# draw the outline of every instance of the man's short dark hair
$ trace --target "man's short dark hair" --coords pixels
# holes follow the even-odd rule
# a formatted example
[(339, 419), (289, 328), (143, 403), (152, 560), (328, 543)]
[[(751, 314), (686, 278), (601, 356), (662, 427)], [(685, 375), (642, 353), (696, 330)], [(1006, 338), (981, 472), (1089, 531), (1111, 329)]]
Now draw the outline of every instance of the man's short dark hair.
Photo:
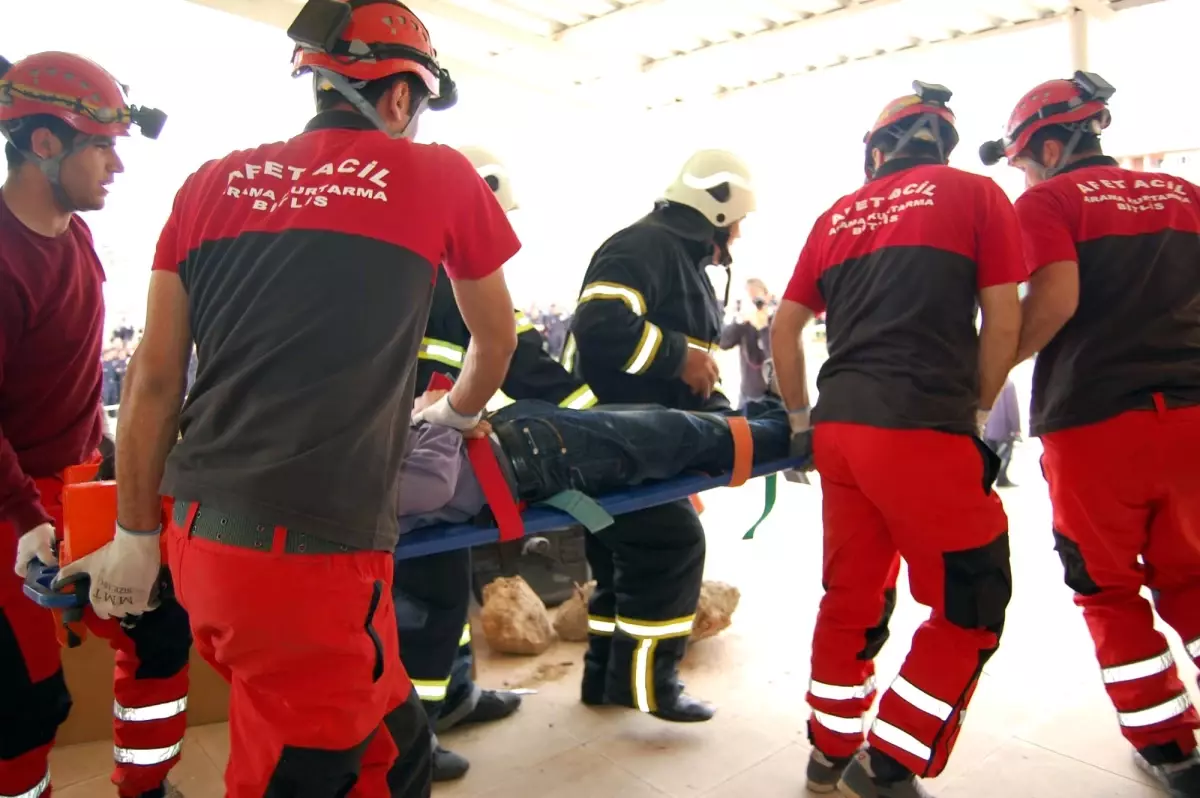
[(65, 147), (70, 147), (78, 133), (61, 119), (51, 115), (35, 115), (22, 119), (11, 133), (12, 141), (6, 142), (5, 153), (9, 170), (13, 171), (21, 167), (27, 160), (26, 153), (30, 151), (32, 135), (37, 130), (45, 128), (62, 141)]
[[(1065, 146), (1069, 143), (1074, 135), (1074, 131), (1061, 125), (1052, 125), (1036, 131), (1030, 138), (1029, 149), (1040, 157), (1040, 153), (1045, 142), (1051, 140), (1056, 141)], [(1091, 133), (1083, 133), (1076, 144), (1073, 155), (1080, 155), (1084, 156), (1101, 154), (1102, 150), (1099, 136)]]
[[(408, 87), (414, 109), (429, 96), (429, 91), (423, 80), (413, 73), (400, 73), (383, 78), (367, 82), (358, 90), (368, 104), (374, 107), (385, 94), (397, 83), (403, 81)], [(340, 93), (333, 89), (315, 90), (317, 108), (318, 112), (331, 110), (342, 105), (348, 105), (349, 101)], [(318, 86), (322, 80), (319, 76), (314, 75), (314, 84)]]

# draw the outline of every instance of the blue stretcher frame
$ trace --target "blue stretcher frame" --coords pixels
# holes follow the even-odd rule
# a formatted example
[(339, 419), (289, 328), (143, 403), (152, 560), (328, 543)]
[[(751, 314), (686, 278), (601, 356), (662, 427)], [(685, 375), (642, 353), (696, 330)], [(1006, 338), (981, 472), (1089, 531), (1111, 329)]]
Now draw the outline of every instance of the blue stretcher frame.
[[(693, 494), (728, 485), (731, 475), (726, 473), (720, 475), (690, 474), (659, 482), (649, 483), (593, 498), (609, 515), (616, 516), (686, 498)], [(411, 559), (499, 541), (499, 530), (495, 525), (482, 526), (469, 523), (442, 524), (419, 528), (402, 536), (395, 552), (396, 560)], [(522, 514), (526, 536), (578, 525), (578, 521), (564, 511), (544, 506), (527, 508)], [(773, 461), (761, 464), (752, 469), (752, 479), (774, 473), (807, 467), (810, 458), (806, 456)]]

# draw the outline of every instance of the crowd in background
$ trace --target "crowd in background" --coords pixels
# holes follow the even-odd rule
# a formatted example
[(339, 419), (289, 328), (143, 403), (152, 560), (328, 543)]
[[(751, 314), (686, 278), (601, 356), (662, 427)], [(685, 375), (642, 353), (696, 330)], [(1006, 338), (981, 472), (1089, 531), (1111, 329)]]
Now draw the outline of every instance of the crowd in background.
[[(106, 407), (112, 407), (120, 404), (124, 377), (130, 360), (144, 332), (141, 328), (136, 329), (123, 317), (120, 322), (112, 329), (109, 341), (102, 351), (102, 404)], [(197, 362), (194, 350), (188, 367), (187, 386), (189, 390), (195, 378)]]

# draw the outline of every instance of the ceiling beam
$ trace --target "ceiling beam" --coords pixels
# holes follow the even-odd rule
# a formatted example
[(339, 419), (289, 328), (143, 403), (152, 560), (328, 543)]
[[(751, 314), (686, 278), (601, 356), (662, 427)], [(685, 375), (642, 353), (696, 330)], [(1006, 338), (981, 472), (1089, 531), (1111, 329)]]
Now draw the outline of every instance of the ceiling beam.
[[(745, 86), (727, 89), (716, 93), (705, 99), (712, 102), (740, 97), (756, 89), (774, 87), (791, 80), (839, 68), (888, 57), (915, 54), (946, 45), (963, 44), (1019, 31), (1026, 31), (1061, 23), (1062, 15), (1052, 15), (964, 34), (953, 38), (934, 41), (918, 41), (911, 46), (858, 58), (850, 58), (824, 66), (811, 67), (805, 71), (783, 74)], [(671, 108), (677, 104), (673, 101), (661, 103), (657, 108)]]
[(1115, 16), (1116, 12), (1107, 0), (1072, 0), (1073, 7), (1078, 10), (1099, 21), (1106, 21), (1110, 20)]
[(739, 56), (771, 43), (785, 40), (800, 31), (811, 29), (815, 26), (852, 18), (860, 14), (898, 4), (903, 0), (842, 0), (841, 7), (826, 12), (813, 14), (791, 22), (781, 24), (758, 33), (715, 44), (675, 56), (649, 63), (642, 69), (645, 74), (661, 73), (665, 70), (683, 67), (708, 59), (729, 59), (728, 63), (735, 63)]
[(574, 45), (584, 39), (593, 41), (615, 33), (648, 10), (659, 7), (677, 5), (681, 6), (688, 0), (637, 0), (619, 7), (609, 12), (574, 25), (568, 26), (555, 34), (553, 38), (558, 42), (565, 45)]

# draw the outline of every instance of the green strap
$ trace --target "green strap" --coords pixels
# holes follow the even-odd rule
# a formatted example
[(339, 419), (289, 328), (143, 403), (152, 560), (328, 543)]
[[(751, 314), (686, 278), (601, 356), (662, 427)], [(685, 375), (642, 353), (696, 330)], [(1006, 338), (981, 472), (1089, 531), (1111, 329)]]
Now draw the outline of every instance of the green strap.
[(765, 505), (763, 511), (760, 516), (744, 535), (742, 540), (751, 540), (760, 524), (769, 516), (773, 509), (777, 498), (777, 474), (773, 473), (765, 477)]
[(574, 490), (566, 490), (552, 496), (537, 504), (553, 507), (569, 515), (593, 533), (599, 532), (614, 523), (613, 517), (595, 501), (580, 491)]

